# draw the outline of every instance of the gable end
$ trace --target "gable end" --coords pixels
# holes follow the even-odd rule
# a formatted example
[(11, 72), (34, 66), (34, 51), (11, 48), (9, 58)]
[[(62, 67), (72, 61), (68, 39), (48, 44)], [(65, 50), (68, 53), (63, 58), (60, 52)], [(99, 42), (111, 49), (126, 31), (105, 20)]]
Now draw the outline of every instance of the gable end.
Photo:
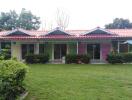
[(85, 35), (111, 35), (113, 33), (111, 32), (101, 28), (97, 28), (95, 29), (94, 29), (90, 31), (85, 33)]
[(19, 30), (15, 30), (17, 31), (10, 32), (5, 36), (30, 36), (30, 35), (26, 33)]

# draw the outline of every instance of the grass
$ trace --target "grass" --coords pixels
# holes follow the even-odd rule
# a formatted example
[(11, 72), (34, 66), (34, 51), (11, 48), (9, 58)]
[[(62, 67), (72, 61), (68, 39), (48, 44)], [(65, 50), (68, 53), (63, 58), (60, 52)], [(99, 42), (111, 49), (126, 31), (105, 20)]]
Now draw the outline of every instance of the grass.
[(30, 65), (29, 72), (26, 78), (26, 82), (28, 90), (29, 90), (29, 94), (26, 100), (131, 100), (132, 98), (132, 65), (73, 65), (53, 65), (47, 64), (45, 65), (38, 64), (34, 65)]

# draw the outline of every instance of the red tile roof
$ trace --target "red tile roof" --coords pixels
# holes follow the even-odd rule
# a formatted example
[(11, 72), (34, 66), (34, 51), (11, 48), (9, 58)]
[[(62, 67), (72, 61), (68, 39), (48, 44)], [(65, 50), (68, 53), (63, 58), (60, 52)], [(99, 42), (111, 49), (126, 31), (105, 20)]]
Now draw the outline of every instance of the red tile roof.
[(111, 35), (103, 34), (86, 35), (83, 35), (86, 33), (92, 30), (66, 30), (64, 31), (68, 33), (71, 34), (66, 36), (62, 35), (59, 35), (45, 36), (49, 31), (33, 31), (21, 30), (21, 29), (19, 30), (29, 34), (31, 36), (5, 36), (10, 33), (8, 32), (12, 32), (10, 31), (4, 31), (0, 32), (0, 39), (10, 40), (14, 39), (12, 40), (18, 40), (33, 39), (53, 39), (51, 40), (60, 39), (64, 40), (73, 39), (102, 39), (117, 38), (132, 38), (132, 29), (105, 29), (105, 30), (110, 32), (112, 33)]

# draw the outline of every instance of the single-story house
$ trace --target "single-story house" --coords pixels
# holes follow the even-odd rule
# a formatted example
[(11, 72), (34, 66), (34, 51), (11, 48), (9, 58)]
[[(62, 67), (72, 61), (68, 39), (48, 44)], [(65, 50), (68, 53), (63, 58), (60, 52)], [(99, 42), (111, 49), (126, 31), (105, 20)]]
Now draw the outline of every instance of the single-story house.
[(67, 55), (68, 54), (88, 54), (92, 56), (92, 60), (95, 61), (105, 61), (107, 56), (110, 51), (123, 52), (131, 52), (132, 50), (132, 46), (128, 43), (126, 42), (131, 42), (132, 38), (132, 29), (103, 29), (99, 27), (96, 28), (91, 30), (62, 30), (58, 28), (54, 29), (50, 31), (30, 31), (19, 29), (17, 29), (9, 31), (4, 31), (0, 32), (0, 50), (5, 48), (6, 44), (10, 45), (11, 56), (14, 57), (15, 57), (20, 60), (22, 60), (24, 59), (26, 54), (30, 53), (39, 54), (49, 54), (50, 58), (50, 61), (55, 61), (59, 60), (61, 61), (63, 57)]

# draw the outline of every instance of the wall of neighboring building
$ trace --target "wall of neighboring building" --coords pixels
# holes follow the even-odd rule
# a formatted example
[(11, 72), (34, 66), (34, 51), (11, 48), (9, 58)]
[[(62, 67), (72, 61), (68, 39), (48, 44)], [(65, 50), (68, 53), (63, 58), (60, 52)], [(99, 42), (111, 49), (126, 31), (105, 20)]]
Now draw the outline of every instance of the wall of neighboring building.
[(11, 43), (11, 56), (14, 57), (15, 57), (19, 60), (21, 60), (21, 44), (13, 43)]

